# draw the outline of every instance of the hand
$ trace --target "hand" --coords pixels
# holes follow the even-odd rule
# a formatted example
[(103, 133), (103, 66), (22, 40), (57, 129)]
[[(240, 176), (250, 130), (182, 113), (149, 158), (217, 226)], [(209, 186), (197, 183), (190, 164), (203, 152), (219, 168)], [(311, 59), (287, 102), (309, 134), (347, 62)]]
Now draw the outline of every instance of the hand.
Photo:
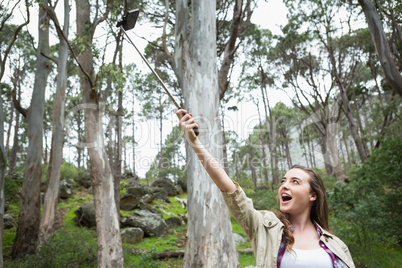
[(195, 130), (198, 130), (199, 126), (198, 125), (195, 121), (192, 114), (183, 109), (181, 109), (176, 112), (176, 114), (179, 120), (179, 124), (189, 142), (194, 142), (197, 138), (197, 134), (196, 136)]

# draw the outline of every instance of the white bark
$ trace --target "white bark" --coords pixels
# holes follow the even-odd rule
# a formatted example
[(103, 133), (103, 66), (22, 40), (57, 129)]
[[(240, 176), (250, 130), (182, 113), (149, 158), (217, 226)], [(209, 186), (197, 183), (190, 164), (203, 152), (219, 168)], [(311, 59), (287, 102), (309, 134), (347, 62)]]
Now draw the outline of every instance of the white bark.
[[(199, 137), (201, 141), (217, 159), (222, 159), (222, 146), (220, 122), (218, 110), (219, 106), (219, 95), (216, 59), (216, 20), (215, 13), (216, 5), (215, 1), (193, 1), (191, 7), (191, 30), (187, 34), (187, 17), (190, 12), (187, 9), (187, 1), (177, 1), (176, 18), (176, 43), (175, 66), (182, 69), (175, 69), (181, 79), (186, 106), (193, 114), (201, 127)], [(183, 267), (239, 267), (237, 254), (233, 238), (230, 217), (219, 190), (213, 183), (190, 147), (187, 145), (187, 154), (188, 168), (187, 172), (188, 198), (188, 237)]]
[[(102, 110), (103, 108), (99, 102), (99, 96), (95, 86), (93, 57), (91, 45), (86, 50), (78, 56), (78, 61), (80, 65), (80, 83), (84, 98), (85, 116), (85, 136), (90, 158), (91, 172), (91, 180), (94, 193), (94, 200), (97, 231), (98, 261), (98, 267), (107, 268), (113, 268), (124, 267), (123, 251), (118, 216), (119, 216), (115, 201), (115, 196), (113, 182), (114, 182), (111, 167), (105, 149), (102, 124)], [(91, 7), (88, 0), (77, 0), (77, 36), (90, 44), (92, 40), (94, 32), (98, 23), (106, 18), (108, 14), (107, 9), (102, 18), (95, 18), (93, 24), (88, 28)]]
[(43, 143), (43, 125), (45, 98), (45, 92), (48, 75), (50, 71), (50, 64), (49, 59), (45, 56), (49, 55), (49, 19), (44, 8), (48, 6), (48, 1), (44, 0), (39, 10), (38, 29), (38, 44), (37, 57), (34, 86), (30, 106), (27, 112), (28, 136), (29, 142), (25, 167), (23, 184), (21, 194), (21, 202), (17, 232), (12, 251), (12, 257), (15, 258), (25, 254), (32, 254), (36, 252), (36, 244), (38, 240), (40, 220), (40, 187), (42, 171)]
[[(56, 215), (59, 191), (60, 177), (62, 158), (64, 131), (64, 119), (65, 97), (65, 90), (67, 86), (67, 70), (68, 48), (66, 40), (60, 35), (59, 54), (57, 69), (58, 73), (57, 80), (57, 88), (54, 105), (53, 114), (53, 124), (51, 153), (48, 174), (48, 185), (45, 196), (42, 216), (40, 226), (39, 241), (41, 245), (45, 241), (54, 233), (54, 224)], [(64, 0), (64, 36), (68, 38), (70, 9), (68, 0)]]
[[(4, 143), (4, 124), (3, 103), (3, 99), (1, 93), (0, 96), (0, 267), (3, 267), (3, 239), (4, 221), (3, 223), (4, 215), (4, 210), (5, 200), (4, 191), (5, 169), (5, 164)], [(2, 90), (0, 86), (0, 91)]]

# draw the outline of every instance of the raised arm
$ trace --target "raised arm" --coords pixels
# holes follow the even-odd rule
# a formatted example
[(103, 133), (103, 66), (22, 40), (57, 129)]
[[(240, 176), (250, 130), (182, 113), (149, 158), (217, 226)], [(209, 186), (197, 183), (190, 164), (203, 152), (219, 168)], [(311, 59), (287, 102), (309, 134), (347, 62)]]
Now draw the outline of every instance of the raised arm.
[(193, 128), (199, 128), (193, 117), (191, 113), (187, 113), (187, 111), (181, 109), (176, 112), (176, 114), (179, 119), (179, 123), (190, 145), (193, 149), (209, 175), (220, 190), (225, 192), (232, 193), (237, 189), (236, 186), (224, 170), (217, 159), (215, 159), (203, 145), (196, 135), (194, 133)]

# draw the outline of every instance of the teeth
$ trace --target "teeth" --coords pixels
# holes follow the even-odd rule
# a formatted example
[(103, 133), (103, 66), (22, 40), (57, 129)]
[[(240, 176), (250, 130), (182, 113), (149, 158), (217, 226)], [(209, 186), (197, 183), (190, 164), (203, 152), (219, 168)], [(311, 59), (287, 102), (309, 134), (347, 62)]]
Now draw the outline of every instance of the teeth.
[(281, 196), (283, 201), (289, 201), (292, 199), (292, 195), (291, 197), (290, 195), (286, 193), (282, 193), (282, 195)]

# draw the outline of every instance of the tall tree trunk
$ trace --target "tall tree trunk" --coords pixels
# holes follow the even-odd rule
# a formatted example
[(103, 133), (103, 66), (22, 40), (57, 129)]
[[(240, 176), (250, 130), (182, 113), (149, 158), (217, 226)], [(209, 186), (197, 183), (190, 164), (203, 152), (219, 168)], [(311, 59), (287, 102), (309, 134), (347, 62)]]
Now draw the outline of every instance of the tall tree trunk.
[(132, 107), (133, 105), (132, 112), (132, 143), (133, 151), (132, 160), (133, 170), (134, 178), (137, 178), (136, 173), (136, 166), (135, 168), (136, 160), (136, 155), (135, 150), (136, 146), (135, 142), (135, 95), (133, 91), (133, 102)]
[(394, 60), (392, 56), (391, 50), (379, 17), (375, 7), (372, 0), (357, 0), (361, 6), (366, 17), (366, 19), (377, 53), (380, 62), (385, 75), (385, 77), (395, 91), (402, 97), (402, 76), (396, 65)]
[(123, 109), (123, 93), (121, 89), (118, 93), (118, 104), (117, 115), (116, 126), (117, 144), (117, 148), (116, 152), (117, 154), (115, 160), (115, 170), (114, 185), (114, 189), (116, 206), (118, 213), (120, 210), (120, 185), (122, 174), (122, 148), (123, 144), (122, 135), (122, 131)]
[[(349, 128), (357, 149), (361, 162), (364, 162), (368, 155), (365, 149), (365, 147), (359, 134), (358, 131), (352, 111), (350, 105), (349, 100), (347, 96), (347, 87), (345, 87), (344, 82), (340, 76), (336, 73), (336, 66), (333, 59), (332, 62), (336, 80), (340, 89), (340, 95), (343, 105), (343, 109), (345, 114), (348, 121)], [(334, 55), (330, 55), (332, 60)]]
[(45, 92), (48, 75), (50, 71), (50, 63), (47, 57), (49, 54), (49, 19), (45, 10), (48, 5), (47, 0), (44, 0), (39, 10), (38, 29), (38, 43), (35, 79), (31, 102), (27, 113), (28, 135), (29, 142), (25, 167), (24, 177), (21, 194), (21, 200), (18, 227), (11, 254), (14, 259), (25, 254), (35, 254), (39, 236), (40, 214), (40, 189), (42, 170), (43, 144), (43, 126), (45, 98)]
[[(11, 149), (11, 153), (9, 157), (9, 163), (8, 172), (9, 176), (14, 177), (14, 170), (16, 165), (17, 159), (18, 146), (19, 142), (19, 137), (18, 133), (19, 131), (21, 114), (16, 110), (15, 109), (16, 115), (15, 114), (14, 130), (13, 145)], [(20, 77), (18, 76), (15, 80), (14, 84), (14, 88), (15, 96), (12, 97), (16, 99), (15, 101), (20, 101), (21, 99), (21, 88)], [(20, 73), (17, 71), (13, 73)]]
[(221, 116), (222, 136), (223, 152), (223, 167), (227, 174), (229, 174), (229, 167), (227, 149), (227, 144), (225, 132), (225, 123), (224, 125), (225, 119), (225, 114), (223, 110), (223, 108), (221, 105), (221, 111), (222, 109)]
[(288, 167), (289, 169), (293, 166), (292, 161), (290, 150), (290, 148), (288, 140), (286, 138), (286, 134), (284, 134), (283, 137), (285, 139), (284, 144), (286, 156)]
[(260, 88), (261, 90), (264, 107), (266, 122), (266, 128), (268, 136), (268, 146), (270, 153), (270, 158), (272, 178), (272, 185), (275, 186), (279, 183), (279, 177), (278, 163), (276, 147), (276, 137), (274, 131), (274, 125), (273, 127), (274, 122), (272, 118), (272, 114), (270, 112), (269, 105), (269, 101), (267, 97), (266, 97), (264, 77), (265, 77), (264, 73), (262, 68), (260, 68)]
[(80, 144), (84, 143), (83, 142), (82, 131), (82, 114), (80, 110), (76, 112), (78, 113), (77, 114), (75, 118), (77, 120), (75, 120), (77, 124), (77, 130), (78, 142), (78, 146), (76, 146), (77, 152), (77, 167), (80, 168), (84, 166), (82, 163), (82, 154), (84, 150), (84, 149)]
[[(5, 172), (6, 164), (5, 166), (6, 158), (4, 147), (4, 124), (3, 101), (3, 93), (1, 91), (0, 97), (0, 267), (3, 267), (3, 237), (4, 225), (5, 199), (4, 190)], [(2, 89), (0, 86), (0, 92)]]
[[(321, 152), (323, 156), (324, 164), (327, 176), (328, 175), (334, 175), (334, 170), (333, 170), (331, 158), (328, 152), (327, 146), (328, 142), (328, 140), (327, 135), (322, 135), (321, 138), (320, 149), (321, 147)], [(311, 153), (314, 154), (314, 151)]]
[(267, 184), (269, 180), (268, 175), (268, 166), (266, 152), (266, 146), (264, 137), (262, 129), (263, 129), (261, 118), (261, 116), (259, 108), (258, 101), (256, 103), (258, 113), (259, 123), (260, 135), (259, 136), (261, 142), (262, 160), (263, 165), (262, 168), (264, 180)]
[(314, 147), (314, 140), (311, 140), (307, 143), (309, 143), (309, 155), (312, 162), (312, 166), (317, 167), (316, 158), (316, 157), (313, 150), (315, 149), (313, 149)]
[[(57, 88), (55, 96), (53, 112), (53, 120), (52, 143), (51, 148), (47, 182), (48, 184), (44, 199), (44, 204), (41, 219), (39, 239), (40, 244), (44, 243), (55, 232), (54, 225), (56, 216), (60, 181), (60, 176), (62, 160), (63, 143), (64, 135), (65, 101), (65, 92), (67, 85), (67, 71), (68, 49), (67, 43), (60, 33), (59, 56), (57, 67), (58, 76), (57, 77)], [(64, 36), (68, 38), (69, 26), (70, 7), (68, 0), (64, 0), (64, 24), (63, 28)], [(56, 20), (55, 23), (59, 24)]]
[(351, 167), (352, 162), (353, 164), (353, 159), (351, 157), (350, 150), (349, 152), (348, 140), (346, 136), (347, 135), (343, 135), (342, 137), (342, 141), (344, 144), (347, 158), (345, 160), (347, 163), (348, 167)]
[(335, 175), (338, 179), (345, 179), (339, 157), (339, 151), (337, 141), (337, 129), (338, 124), (335, 122), (331, 122), (326, 126), (327, 136), (327, 143), (326, 145), (328, 149), (329, 147), (329, 152), (331, 159), (331, 163), (334, 169)]
[[(8, 128), (6, 137), (6, 141), (4, 147), (5, 147), (4, 152), (4, 157), (6, 157), (6, 159), (9, 155), (9, 147), (11, 136), (11, 130), (13, 126), (14, 118), (14, 114), (18, 115), (18, 111), (16, 110), (12, 101), (10, 103), (10, 114)], [(3, 93), (1, 92), (2, 97), (3, 95)], [(14, 85), (14, 89), (15, 91), (15, 87)], [(1, 110), (0, 112), (2, 112)], [(16, 136), (15, 134), (14, 136)], [(1, 87), (0, 89), (1, 90)], [(3, 127), (4, 129), (4, 126)]]
[(102, 18), (95, 18), (95, 22), (90, 22), (91, 6), (87, 0), (76, 0), (77, 12), (76, 16), (77, 24), (77, 37), (84, 41), (88, 46), (82, 53), (78, 55), (78, 61), (80, 65), (80, 83), (83, 93), (85, 109), (85, 141), (87, 146), (90, 159), (91, 173), (91, 179), (94, 195), (94, 200), (97, 231), (98, 259), (98, 267), (106, 267), (111, 268), (120, 267), (124, 267), (122, 244), (120, 233), (117, 207), (116, 207), (113, 183), (114, 179), (105, 149), (102, 124), (102, 108), (98, 102), (99, 97), (94, 80), (94, 75), (93, 56), (91, 46), (94, 32), (99, 22), (105, 19), (108, 14), (107, 9)]
[[(161, 94), (159, 94), (159, 100), (158, 98), (159, 104), (158, 102), (159, 108), (159, 150), (158, 169), (158, 174), (160, 174), (160, 173), (163, 168), (163, 127), (163, 116), (162, 99)], [(154, 180), (156, 179), (155, 177)]]
[[(196, 119), (201, 126), (199, 138), (217, 159), (222, 159), (222, 134), (216, 134), (220, 131), (219, 108), (219, 91), (217, 78), (216, 53), (216, 1), (211, 0), (205, 1), (191, 1), (191, 12), (188, 7), (188, 0), (178, 0), (176, 4), (176, 27), (175, 31), (176, 43), (175, 59), (176, 73), (182, 86), (186, 107), (190, 107), (193, 114), (203, 117)], [(187, 172), (188, 196), (188, 222), (187, 239), (183, 267), (240, 267), (232, 233), (229, 213), (223, 201), (220, 191), (214, 184), (190, 147), (186, 146), (189, 165)], [(189, 32), (187, 21), (191, 13), (191, 31)], [(202, 126), (208, 127), (207, 131), (203, 131)]]

